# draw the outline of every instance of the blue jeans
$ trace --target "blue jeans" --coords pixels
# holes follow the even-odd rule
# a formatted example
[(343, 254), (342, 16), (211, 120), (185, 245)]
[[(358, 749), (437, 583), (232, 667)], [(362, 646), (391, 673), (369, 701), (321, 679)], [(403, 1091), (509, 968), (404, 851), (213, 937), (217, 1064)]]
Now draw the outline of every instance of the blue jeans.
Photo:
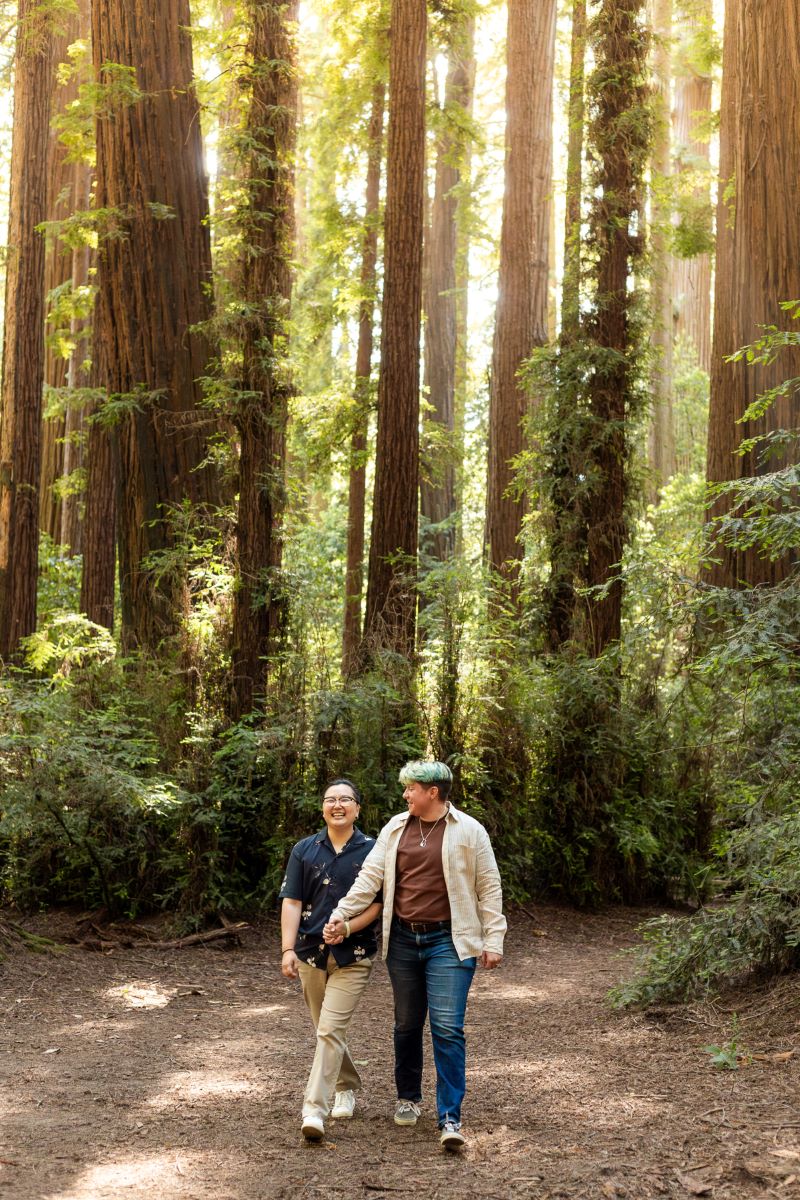
[(448, 929), (416, 934), (401, 928), (394, 918), (391, 928), (387, 965), (393, 989), (395, 1012), (394, 1044), (395, 1056), (395, 1078), (398, 1097), (418, 1102), (422, 1098), (423, 1032), (426, 1016), (429, 1012), (437, 1081), (437, 1108), (440, 1127), (445, 1121), (461, 1122), (461, 1105), (465, 1091), (466, 1042), (463, 1028), (468, 994), (476, 967), (475, 957), (460, 961)]

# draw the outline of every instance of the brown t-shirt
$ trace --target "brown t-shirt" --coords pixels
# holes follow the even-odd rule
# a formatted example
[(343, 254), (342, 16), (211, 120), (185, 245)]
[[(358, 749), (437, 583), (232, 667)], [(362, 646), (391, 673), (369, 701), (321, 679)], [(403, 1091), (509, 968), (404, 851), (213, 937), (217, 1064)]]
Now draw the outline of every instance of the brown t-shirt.
[[(443, 838), (445, 825), (444, 817), (433, 829), (430, 822), (425, 822), (421, 829), (418, 818), (410, 817), (401, 836), (397, 852), (394, 914), (405, 920), (427, 922), (450, 920), (451, 912), (442, 863)], [(423, 832), (426, 838), (425, 847), (420, 844)]]

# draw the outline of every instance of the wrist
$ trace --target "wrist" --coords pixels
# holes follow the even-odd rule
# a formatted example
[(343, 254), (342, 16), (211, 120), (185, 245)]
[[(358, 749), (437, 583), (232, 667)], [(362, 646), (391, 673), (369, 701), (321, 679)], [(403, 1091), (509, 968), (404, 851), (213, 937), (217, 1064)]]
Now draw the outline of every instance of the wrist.
[(294, 947), (290, 947), (283, 950), (282, 951), (282, 956), (290, 952), (294, 952)]
[(351, 929), (350, 922), (348, 919), (344, 919), (345, 938), (349, 938), (351, 935)]

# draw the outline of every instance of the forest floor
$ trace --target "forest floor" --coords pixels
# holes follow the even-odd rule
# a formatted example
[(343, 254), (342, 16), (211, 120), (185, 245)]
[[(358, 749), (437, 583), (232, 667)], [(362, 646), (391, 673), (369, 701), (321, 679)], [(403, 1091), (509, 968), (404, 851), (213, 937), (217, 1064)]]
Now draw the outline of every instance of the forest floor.
[[(789, 977), (699, 1006), (662, 1006), (648, 1013), (616, 1013), (606, 1004), (606, 991), (628, 968), (618, 951), (636, 941), (636, 925), (648, 913), (623, 909), (592, 916), (542, 905), (535, 923), (524, 913), (512, 918), (503, 969), (477, 974), (468, 1012), (468, 1093), (464, 1116), (469, 1146), (457, 1156), (439, 1150), (429, 1063), (422, 1121), (412, 1130), (393, 1126), (390, 989), (384, 965), (378, 964), (349, 1039), (365, 1080), (355, 1119), (329, 1123), (326, 1142), (306, 1146), (299, 1133), (300, 1100), (312, 1052), (311, 1027), (297, 987), (279, 976), (277, 927), (269, 923), (245, 933), (238, 949), (204, 946), (168, 951), (142, 947), (99, 952), (73, 947), (55, 957), (14, 950), (0, 966), (0, 1200), (314, 1200), (370, 1200), (478, 1198), (552, 1200), (709, 1196), (718, 1200), (800, 1196), (800, 979)], [(716, 1069), (704, 1047), (734, 1038), (752, 1057), (733, 1072)], [(66, 940), (76, 919), (61, 912), (27, 921), (27, 927)]]

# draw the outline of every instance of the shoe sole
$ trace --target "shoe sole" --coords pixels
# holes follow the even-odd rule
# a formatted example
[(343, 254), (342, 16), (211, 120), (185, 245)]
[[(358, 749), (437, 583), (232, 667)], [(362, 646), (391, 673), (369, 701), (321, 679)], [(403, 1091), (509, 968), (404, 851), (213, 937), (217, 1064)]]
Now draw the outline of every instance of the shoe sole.
[(310, 1127), (302, 1126), (301, 1132), (306, 1141), (313, 1142), (321, 1142), (324, 1137), (324, 1130), (320, 1130), (315, 1127), (308, 1126)]
[(397, 1126), (404, 1127), (412, 1127), (416, 1125), (418, 1121), (418, 1118), (411, 1119), (399, 1118), (395, 1115), (394, 1122)]
[(331, 1118), (337, 1120), (348, 1120), (354, 1118), (354, 1112), (346, 1111), (331, 1111)]
[(442, 1148), (448, 1151), (459, 1151), (465, 1144), (466, 1139), (461, 1136), (450, 1135), (450, 1136), (441, 1138), (440, 1141)]

